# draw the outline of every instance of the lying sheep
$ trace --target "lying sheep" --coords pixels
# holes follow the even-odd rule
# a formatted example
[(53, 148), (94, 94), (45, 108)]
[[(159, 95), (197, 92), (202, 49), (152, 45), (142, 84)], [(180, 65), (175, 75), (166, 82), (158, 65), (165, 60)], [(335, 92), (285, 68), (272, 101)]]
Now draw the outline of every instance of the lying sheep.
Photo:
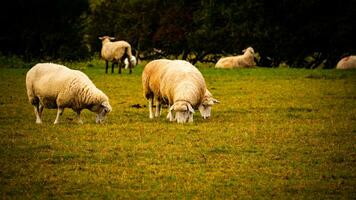
[[(137, 64), (137, 60), (135, 56), (132, 56), (131, 59), (132, 68), (134, 68)], [(128, 58), (125, 58), (124, 62), (125, 66), (125, 69), (128, 69), (129, 65)]]
[(112, 110), (108, 98), (101, 90), (97, 89), (90, 79), (83, 73), (77, 70), (73, 70), (61, 65), (50, 63), (40, 63), (31, 68), (27, 73), (26, 78), (26, 85), (29, 102), (35, 107), (36, 123), (42, 123), (41, 115), (44, 108), (53, 109), (57, 109), (57, 116), (53, 124), (58, 124), (60, 115), (62, 115), (65, 108), (72, 108), (77, 114), (77, 119), (79, 123), (83, 123), (79, 115), (83, 109), (88, 109), (97, 114), (96, 123), (101, 123), (109, 112)]
[(247, 49), (243, 50), (244, 54), (242, 55), (228, 57), (222, 58), (219, 59), (215, 66), (215, 68), (245, 68), (254, 67), (256, 64), (254, 60), (254, 51), (252, 47), (248, 47)]
[[(169, 104), (169, 111), (167, 117), (170, 121), (177, 121), (178, 123), (193, 122), (193, 117), (194, 109), (201, 107), (200, 109), (205, 112), (203, 117), (206, 118), (210, 115), (210, 110), (205, 110), (204, 106), (209, 106), (208, 94), (206, 99), (205, 96), (207, 90), (204, 79), (199, 70), (189, 63), (185, 61), (160, 59), (149, 62), (145, 67), (142, 76), (143, 89), (144, 95), (149, 100), (149, 106), (150, 118), (153, 118), (153, 101), (156, 100), (156, 108), (155, 117), (159, 117), (161, 112), (161, 104)], [(174, 111), (175, 116), (172, 115)]]
[(131, 46), (128, 42), (124, 41), (118, 41), (112, 42), (109, 40), (114, 40), (115, 38), (107, 36), (102, 36), (104, 37), (99, 37), (100, 40), (102, 40), (102, 46), (101, 55), (104, 60), (105, 60), (106, 64), (106, 74), (108, 71), (108, 62), (112, 62), (112, 68), (111, 72), (113, 73), (115, 64), (117, 64), (119, 68), (119, 72), (117, 73), (121, 74), (121, 68), (125, 58), (129, 58), (128, 61), (128, 66), (130, 75), (132, 73), (132, 69), (131, 56), (132, 58)]
[(352, 56), (348, 56), (341, 59), (337, 64), (336, 69), (355, 69), (356, 67), (356, 56), (354, 55), (350, 55)]

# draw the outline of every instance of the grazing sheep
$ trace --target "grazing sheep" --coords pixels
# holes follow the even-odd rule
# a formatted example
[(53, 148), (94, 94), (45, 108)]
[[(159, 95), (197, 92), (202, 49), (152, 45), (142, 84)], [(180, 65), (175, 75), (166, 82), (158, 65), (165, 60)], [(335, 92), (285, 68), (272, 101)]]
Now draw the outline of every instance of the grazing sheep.
[(256, 64), (254, 60), (254, 51), (252, 47), (248, 47), (247, 49), (243, 50), (244, 54), (242, 55), (228, 57), (222, 58), (219, 59), (215, 66), (215, 68), (245, 68), (254, 67)]
[[(137, 60), (136, 57), (132, 55), (131, 60), (131, 65), (133, 69), (137, 64)], [(125, 69), (128, 69), (129, 65), (128, 58), (125, 58), (124, 62), (125, 66)]]
[(350, 55), (352, 56), (348, 56), (341, 59), (337, 64), (336, 69), (352, 69), (356, 68), (356, 56), (354, 55)]
[(60, 115), (62, 115), (65, 108), (72, 108), (77, 114), (77, 119), (79, 123), (83, 123), (80, 117), (81, 110), (88, 109), (97, 114), (96, 123), (101, 123), (105, 118), (106, 114), (112, 110), (107, 96), (93, 84), (91, 80), (83, 73), (77, 70), (73, 70), (61, 65), (50, 63), (40, 63), (31, 68), (27, 73), (26, 78), (26, 85), (29, 102), (35, 107), (36, 123), (42, 123), (41, 117), (43, 108), (53, 109), (57, 109), (57, 116), (53, 124), (58, 124)]
[(121, 74), (121, 68), (125, 58), (128, 58), (129, 71), (130, 75), (132, 73), (132, 69), (131, 56), (132, 58), (131, 46), (128, 42), (124, 41), (119, 41), (111, 42), (110, 40), (116, 39), (115, 38), (107, 36), (102, 36), (104, 37), (99, 37), (100, 40), (102, 40), (102, 46), (101, 55), (104, 60), (105, 60), (106, 64), (106, 74), (108, 71), (108, 62), (112, 62), (112, 68), (111, 72), (113, 73), (115, 64), (117, 64), (119, 68), (119, 69), (118, 73)]
[[(208, 101), (204, 96), (207, 91), (204, 78), (197, 68), (196, 68), (188, 62), (180, 60), (171, 60), (162, 59), (149, 62), (145, 67), (142, 76), (143, 89), (144, 95), (149, 100), (149, 106), (150, 118), (153, 118), (153, 101), (156, 100), (156, 108), (155, 117), (159, 117), (161, 110), (161, 104), (169, 104), (169, 111), (167, 117), (170, 121), (177, 121), (178, 123), (193, 122), (193, 117), (194, 109), (198, 109), (204, 103)], [(204, 118), (206, 118), (208, 114), (206, 114)], [(174, 111), (175, 116), (172, 115)]]

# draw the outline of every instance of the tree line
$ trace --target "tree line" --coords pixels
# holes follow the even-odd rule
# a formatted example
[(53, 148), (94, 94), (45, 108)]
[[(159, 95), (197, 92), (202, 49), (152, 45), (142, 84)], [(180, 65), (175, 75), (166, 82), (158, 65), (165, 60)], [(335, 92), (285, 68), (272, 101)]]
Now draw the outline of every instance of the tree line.
[(251, 46), (260, 54), (259, 66), (277, 66), (283, 62), (296, 67), (314, 68), (323, 62), (327, 67), (334, 67), (336, 63), (341, 57), (356, 53), (354, 48), (356, 9), (356, 0), (323, 1), (319, 0), (208, 0), (52, 0), (14, 0), (3, 4), (0, 8), (0, 18), (3, 28), (0, 34), (0, 50), (2, 55), (19, 55), (28, 60), (35, 59), (49, 60), (54, 59), (72, 60), (87, 59), (100, 52), (101, 44), (97, 37), (105, 35), (113, 36), (120, 40), (127, 40), (136, 51), (140, 59), (152, 59), (164, 56), (180, 57), (193, 62), (216, 62), (220, 56), (241, 54), (241, 50)]

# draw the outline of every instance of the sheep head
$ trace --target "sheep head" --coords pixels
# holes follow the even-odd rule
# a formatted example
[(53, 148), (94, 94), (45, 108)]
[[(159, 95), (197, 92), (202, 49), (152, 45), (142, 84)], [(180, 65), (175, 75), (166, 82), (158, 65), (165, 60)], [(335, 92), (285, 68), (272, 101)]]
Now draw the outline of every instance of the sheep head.
[(115, 40), (115, 37), (105, 36), (101, 36), (103, 37), (98, 37), (102, 42), (103, 44), (112, 41), (110, 40)]
[(102, 123), (105, 119), (108, 113), (112, 111), (112, 108), (108, 101), (105, 101), (103, 102), (99, 105), (93, 106), (93, 108), (91, 110), (96, 113), (97, 113), (96, 118), (96, 123)]
[(219, 101), (213, 98), (210, 98), (206, 100), (202, 102), (202, 103), (198, 108), (200, 112), (200, 113), (204, 120), (205, 119), (210, 118), (211, 114), (211, 107), (215, 104), (220, 103)]
[[(178, 100), (180, 101), (176, 101), (170, 108), (169, 111), (170, 121), (177, 121), (178, 123), (193, 122), (193, 118), (194, 110), (189, 102)], [(172, 112), (176, 113), (175, 114), (175, 116), (173, 118)]]
[(215, 104), (220, 103), (217, 99), (213, 98), (211, 93), (207, 90), (206, 91), (204, 98), (201, 104), (198, 108), (203, 119), (206, 119), (210, 117), (211, 115), (211, 107)]
[(255, 53), (253, 48), (251, 47), (249, 47), (245, 49), (241, 52), (244, 52), (244, 54), (250, 53), (250, 54), (254, 55), (254, 53)]

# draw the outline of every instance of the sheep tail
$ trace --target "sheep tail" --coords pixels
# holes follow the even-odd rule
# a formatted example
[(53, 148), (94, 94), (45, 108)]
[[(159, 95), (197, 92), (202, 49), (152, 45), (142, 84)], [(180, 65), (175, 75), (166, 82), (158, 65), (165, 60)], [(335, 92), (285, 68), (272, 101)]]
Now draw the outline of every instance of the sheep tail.
[(131, 46), (129, 46), (125, 48), (125, 53), (124, 54), (125, 56), (123, 57), (127, 57), (130, 62), (131, 60), (132, 55)]
[(33, 88), (32, 83), (29, 83), (27, 86), (27, 93), (29, 102), (33, 105), (38, 105), (39, 103), (39, 98), (35, 96), (34, 91), (33, 93)]

